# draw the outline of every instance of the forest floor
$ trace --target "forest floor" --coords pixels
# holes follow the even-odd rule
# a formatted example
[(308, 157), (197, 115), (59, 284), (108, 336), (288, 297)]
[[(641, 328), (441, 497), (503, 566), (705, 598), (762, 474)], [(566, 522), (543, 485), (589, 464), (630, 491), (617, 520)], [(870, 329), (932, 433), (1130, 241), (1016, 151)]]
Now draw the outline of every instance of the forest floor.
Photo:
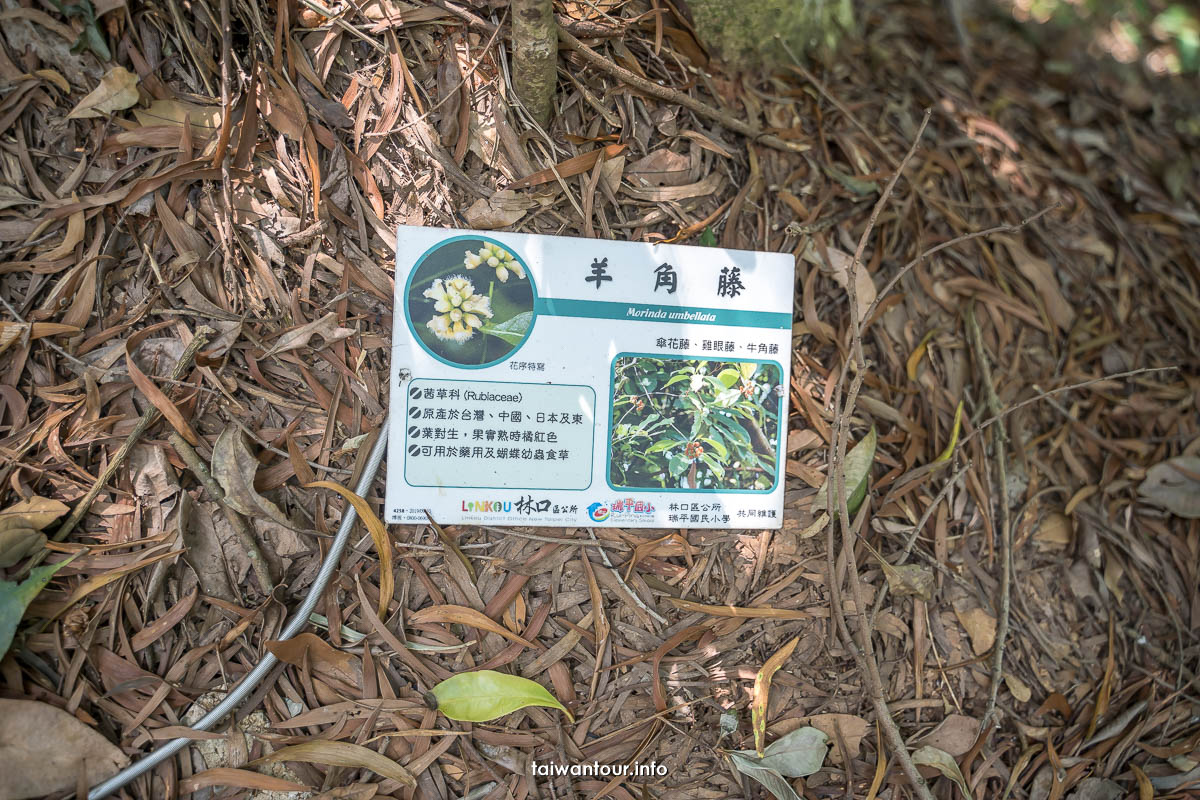
[[(726, 753), (755, 747), (752, 701), (766, 703), (766, 742), (811, 725), (832, 742), (818, 770), (772, 790), (781, 796), (905, 798), (914, 792), (877, 721), (884, 704), (941, 798), (1184, 797), (1200, 785), (1200, 215), (1200, 114), (1194, 77), (1154, 77), (1083, 56), (1057, 61), (1006, 24), (984, 23), (965, 69), (951, 28), (926, 4), (896, 4), (870, 17), (832, 65), (737, 77), (710, 60), (681, 18), (650, 3), (565, 3), (559, 87), (550, 129), (541, 130), (512, 102), (505, 3), (349, 3), (336, 17), (275, 3), (96, 2), (99, 21), (16, 5), (0, 12), (0, 299), (0, 579), (23, 581), (37, 561), (57, 566), (0, 663), (0, 797), (66, 796), (175, 735), (270, 650), (282, 660), (235, 719), (125, 789), (129, 796), (518, 798), (767, 797)], [(353, 487), (386, 413), (396, 224), (462, 227), (789, 252), (797, 257), (783, 530), (660, 531), (391, 526), (384, 561), (395, 587), (381, 620), (381, 550), (361, 528), (305, 634), (285, 645), (274, 640), (313, 580), (345, 502), (315, 479)], [(428, 707), (422, 693), (449, 674), (484, 665), (541, 681), (576, 717), (535, 706), (483, 725), (451, 722)], [(873, 426), (879, 436), (866, 504), (845, 529), (812, 510), (840, 435), (858, 443)], [(664, 764), (666, 773), (623, 779), (531, 776), (530, 763)], [(755, 681), (774, 653), (784, 658), (768, 689)], [(365, 498), (380, 512), (383, 478)], [(0, 624), (15, 623), (7, 589)]]

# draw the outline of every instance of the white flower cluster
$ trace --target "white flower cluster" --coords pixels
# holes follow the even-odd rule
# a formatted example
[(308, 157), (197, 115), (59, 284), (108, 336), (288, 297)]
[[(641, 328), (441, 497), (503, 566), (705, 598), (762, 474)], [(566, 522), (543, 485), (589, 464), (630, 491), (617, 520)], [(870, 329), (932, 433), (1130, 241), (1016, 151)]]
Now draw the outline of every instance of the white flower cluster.
[(439, 339), (461, 343), (468, 341), (483, 324), (483, 318), (491, 318), (493, 314), (488, 296), (476, 294), (475, 286), (467, 277), (453, 276), (443, 280), (438, 278), (423, 292), (424, 296), (435, 301), (434, 305), (435, 315), (425, 324)]
[(469, 271), (481, 266), (485, 266), (495, 269), (496, 277), (502, 282), (507, 282), (510, 273), (514, 274), (520, 279), (525, 279), (526, 275), (523, 267), (515, 258), (513, 254), (494, 244), (486, 243), (476, 252), (465, 251), (464, 265)]

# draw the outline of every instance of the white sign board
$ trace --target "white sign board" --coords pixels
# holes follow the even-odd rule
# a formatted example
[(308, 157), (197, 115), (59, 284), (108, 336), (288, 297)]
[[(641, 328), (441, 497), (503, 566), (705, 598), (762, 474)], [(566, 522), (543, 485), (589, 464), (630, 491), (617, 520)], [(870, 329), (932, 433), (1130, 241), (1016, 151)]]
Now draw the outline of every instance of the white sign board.
[(725, 528), (779, 528), (782, 520), (794, 261), (790, 255), (690, 246), (615, 242), (536, 235), (401, 227), (398, 232), (386, 518), (397, 523), (437, 522), (512, 525)]

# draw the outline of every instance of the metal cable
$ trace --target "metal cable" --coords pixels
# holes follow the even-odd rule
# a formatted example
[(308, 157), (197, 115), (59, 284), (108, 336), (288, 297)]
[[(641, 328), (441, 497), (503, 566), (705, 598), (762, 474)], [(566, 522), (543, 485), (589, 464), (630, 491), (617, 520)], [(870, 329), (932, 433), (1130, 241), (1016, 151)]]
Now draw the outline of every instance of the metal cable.
[[(354, 507), (347, 502), (340, 526), (329, 551), (307, 595), (279, 637), (280, 641), (290, 639), (302, 630), (309, 622), (309, 618), (337, 566), (357, 516)], [(176, 738), (135, 762), (111, 778), (93, 787), (88, 794), (88, 800), (97, 800), (114, 792), (188, 746), (194, 740), (187, 738)], [(198, 731), (208, 730), (239, 705), (277, 663), (276, 657), (267, 651), (258, 665), (239, 682), (222, 701), (191, 727)], [(379, 435), (370, 452), (365, 468), (355, 491), (359, 496), (365, 496), (373, 482), (386, 452), (388, 433), (388, 421), (385, 416)]]

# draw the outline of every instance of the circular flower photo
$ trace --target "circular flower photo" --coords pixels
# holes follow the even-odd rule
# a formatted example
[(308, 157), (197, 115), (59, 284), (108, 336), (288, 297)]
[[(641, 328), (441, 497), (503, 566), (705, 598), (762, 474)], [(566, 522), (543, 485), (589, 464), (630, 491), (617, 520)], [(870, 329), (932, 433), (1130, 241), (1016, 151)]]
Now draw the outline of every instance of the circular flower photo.
[(499, 242), (479, 237), (457, 237), (438, 244), (418, 260), (409, 276), (406, 290), (408, 327), (426, 351), (443, 362), (466, 368), (486, 367), (504, 360), (524, 342), (533, 326), (536, 289), (521, 258)]

